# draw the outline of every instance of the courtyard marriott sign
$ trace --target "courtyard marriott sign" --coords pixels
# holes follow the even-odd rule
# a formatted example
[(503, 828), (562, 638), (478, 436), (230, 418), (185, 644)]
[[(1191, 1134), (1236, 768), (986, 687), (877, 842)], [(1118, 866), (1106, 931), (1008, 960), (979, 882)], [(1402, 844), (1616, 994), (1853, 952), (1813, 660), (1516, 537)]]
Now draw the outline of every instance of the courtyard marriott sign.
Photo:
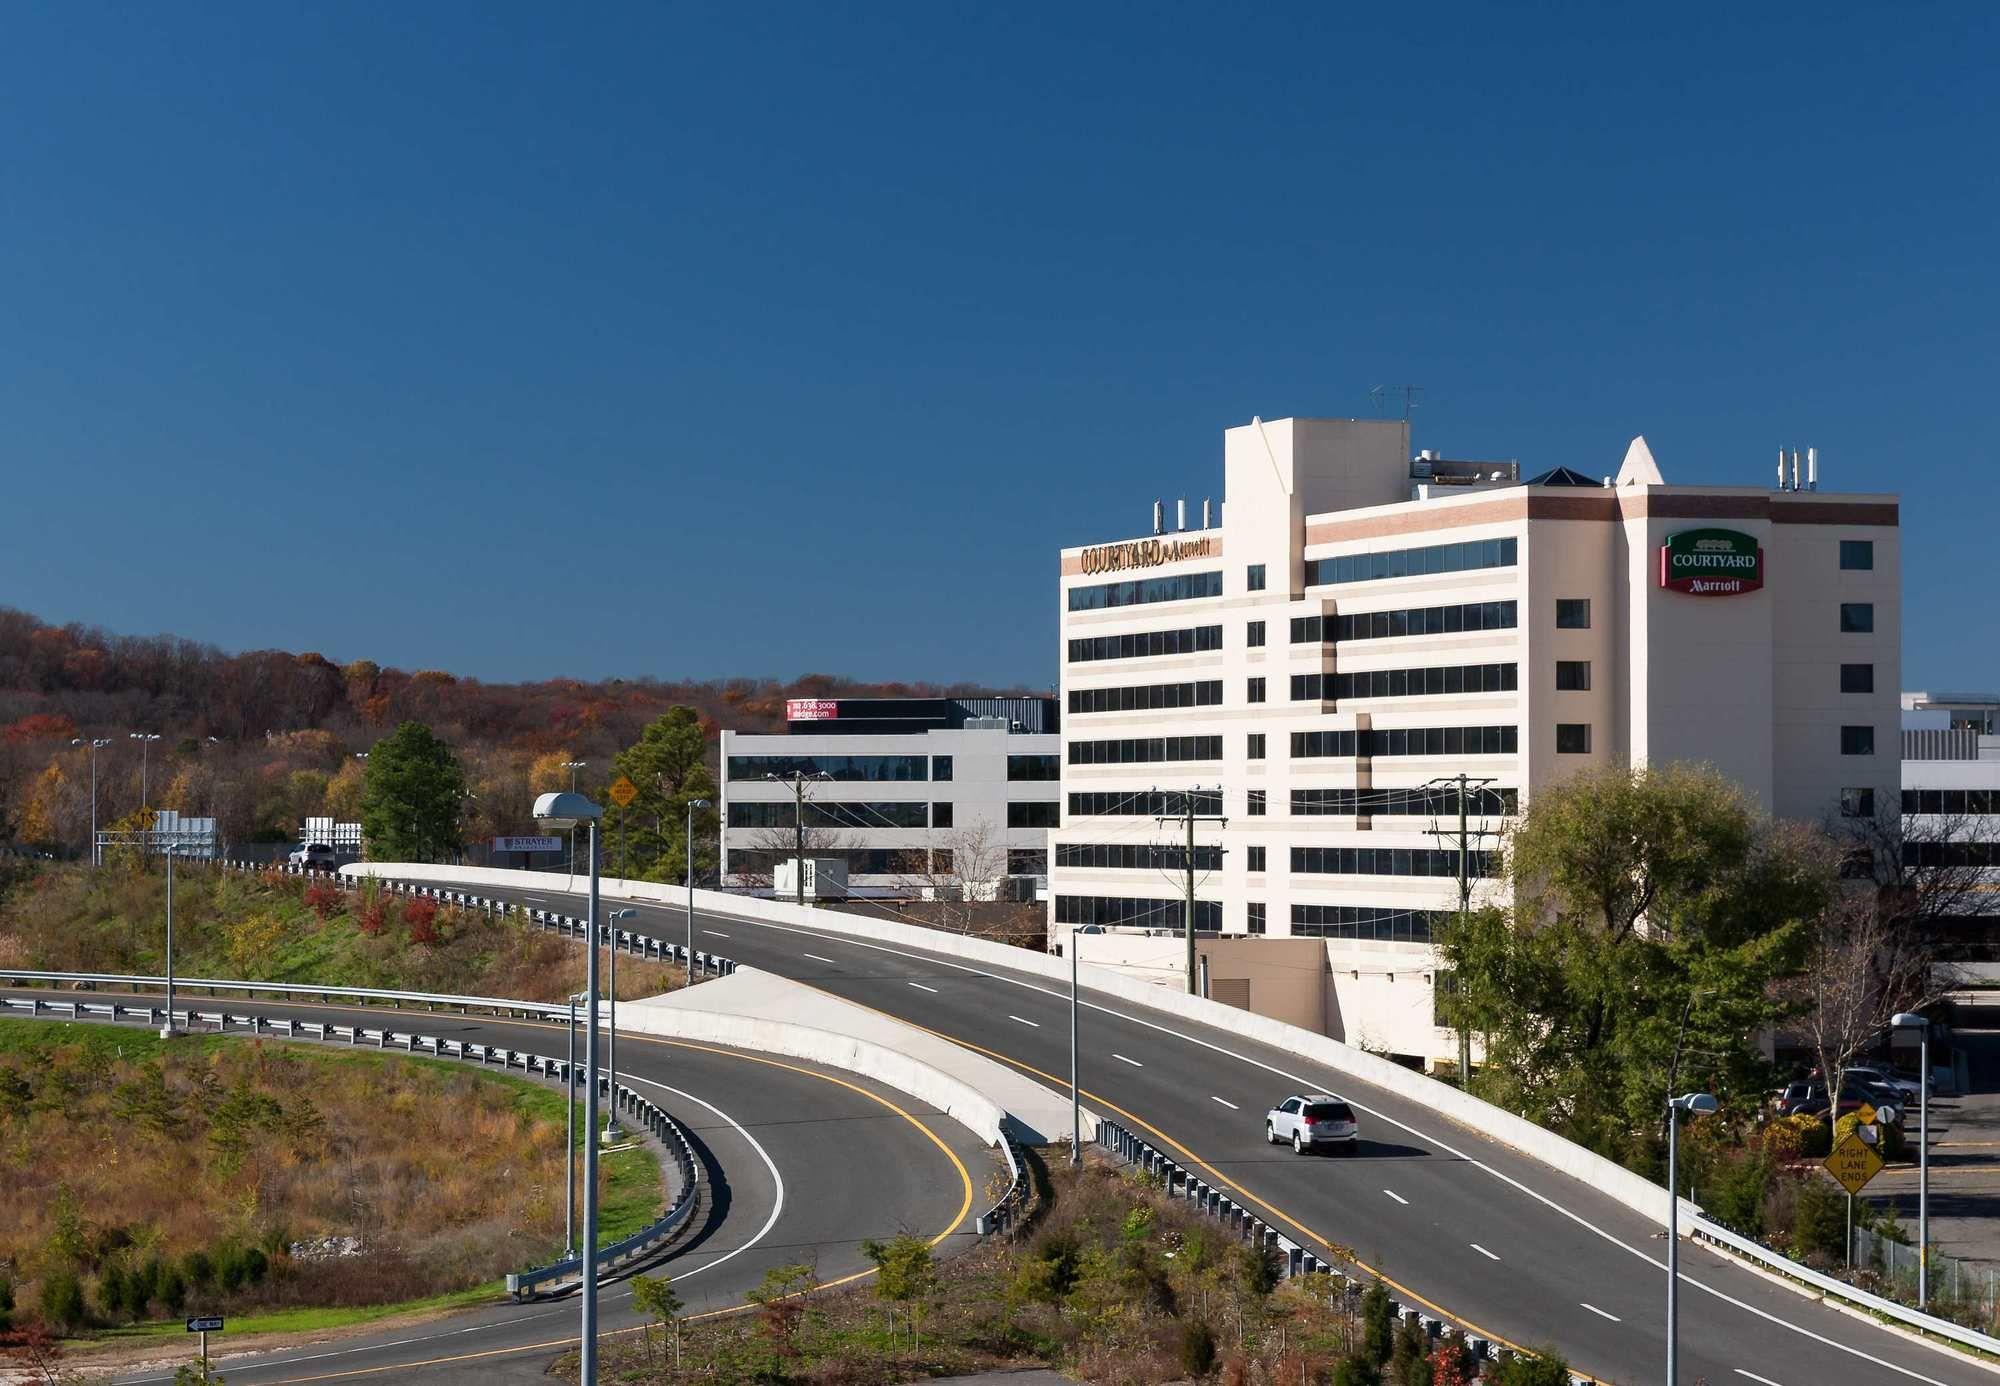
[(1764, 579), (1764, 553), (1757, 539), (1750, 534), (1719, 528), (1705, 528), (1669, 534), (1659, 553), (1659, 586), (1692, 595), (1732, 595), (1760, 590)]
[(1217, 554), (1221, 550), (1210, 536), (1196, 539), (1157, 538), (1104, 545), (1083, 549), (1079, 565), (1082, 574), (1092, 574), (1154, 566)]

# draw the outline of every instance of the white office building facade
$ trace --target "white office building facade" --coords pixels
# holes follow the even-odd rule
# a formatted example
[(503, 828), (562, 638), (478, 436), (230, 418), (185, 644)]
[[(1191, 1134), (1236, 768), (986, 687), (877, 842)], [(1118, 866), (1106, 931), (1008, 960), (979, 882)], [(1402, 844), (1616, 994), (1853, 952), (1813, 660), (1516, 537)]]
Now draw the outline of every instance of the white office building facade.
[[(1458, 905), (1457, 792), (1439, 781), (1466, 774), (1475, 876), (1506, 820), (1537, 788), (1583, 767), (1677, 759), (1713, 762), (1776, 814), (1817, 820), (1839, 811), (1844, 795), (1893, 793), (1898, 784), (1898, 540), (1896, 498), (1780, 488), (1667, 486), (1641, 439), (1609, 478), (1558, 470), (1521, 482), (1515, 465), (1412, 457), (1402, 422), (1283, 419), (1225, 433), (1223, 513), (1217, 526), (1065, 550), (1061, 557), (1062, 821), (1051, 842), (1051, 943), (1079, 927), (1181, 929), (1184, 826), (1172, 817), (1194, 808), (1198, 928), (1221, 935), (1323, 940), (1328, 981), (1319, 1017), (1326, 1032), (1425, 1061), (1452, 1053), (1452, 1035), (1434, 1024), (1432, 928)], [(1084, 958), (1117, 950), (1090, 937)]]
[(1060, 765), (1059, 720), (1055, 700), (1044, 697), (906, 699), (793, 699), (786, 734), (721, 733), (720, 763), (723, 875), (732, 886), (768, 886), (779, 863), (797, 853), (797, 807), (804, 799), (807, 856), (844, 865), (848, 893), (870, 897), (917, 896), (928, 890), (972, 886), (982, 898), (1033, 896), (1047, 880), (1047, 837), (1057, 818)]

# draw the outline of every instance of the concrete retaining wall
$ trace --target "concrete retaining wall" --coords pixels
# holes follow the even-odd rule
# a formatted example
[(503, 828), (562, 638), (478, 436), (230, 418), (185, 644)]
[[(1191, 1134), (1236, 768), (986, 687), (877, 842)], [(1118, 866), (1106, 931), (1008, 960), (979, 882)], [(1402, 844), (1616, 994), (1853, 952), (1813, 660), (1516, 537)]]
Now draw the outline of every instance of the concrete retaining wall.
[[(1452, 1087), (1331, 1038), (1215, 1002), (1085, 965), (1079, 979), (1087, 989), (1140, 1007), (1264, 1043), (1400, 1095), (1493, 1138), (1550, 1167), (1572, 1176), (1664, 1227), (1668, 1206), (1666, 1189), (1524, 1119)], [(1037, 976), (1066, 989), (1070, 963), (1057, 957), (943, 931), (781, 902), (697, 889), (694, 893), (697, 913), (719, 913), (953, 957), (971, 964)], [(364, 863), (342, 867), (343, 873), (392, 875), (398, 878), (535, 889), (549, 888), (548, 874), (498, 869)], [(604, 879), (599, 886), (604, 897), (683, 906), (688, 896), (684, 887)]]

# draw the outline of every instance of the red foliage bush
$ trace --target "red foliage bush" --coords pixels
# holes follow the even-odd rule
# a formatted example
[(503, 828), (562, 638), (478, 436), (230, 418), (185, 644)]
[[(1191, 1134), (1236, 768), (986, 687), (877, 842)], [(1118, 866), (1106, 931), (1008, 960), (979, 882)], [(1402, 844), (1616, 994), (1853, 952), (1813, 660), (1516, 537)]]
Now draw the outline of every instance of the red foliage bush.
[(388, 924), (388, 901), (378, 897), (363, 907), (358, 916), (358, 927), (365, 936), (374, 937), (380, 935)]
[(315, 880), (305, 890), (303, 896), (304, 903), (315, 911), (322, 921), (331, 917), (342, 905), (342, 891), (328, 881)]
[(410, 942), (419, 945), (431, 945), (437, 942), (436, 920), (438, 911), (436, 901), (426, 897), (415, 897), (405, 906), (404, 917), (409, 929)]

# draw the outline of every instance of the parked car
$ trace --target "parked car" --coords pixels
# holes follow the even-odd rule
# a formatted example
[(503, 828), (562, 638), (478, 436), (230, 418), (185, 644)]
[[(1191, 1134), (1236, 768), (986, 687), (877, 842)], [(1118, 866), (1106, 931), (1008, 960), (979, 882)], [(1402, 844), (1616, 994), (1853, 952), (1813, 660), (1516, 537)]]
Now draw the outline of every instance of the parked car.
[(333, 871), (337, 866), (337, 854), (331, 845), (323, 843), (309, 843), (291, 852), (287, 859), (289, 864), (307, 867), (314, 870)]
[(1352, 1108), (1343, 1100), (1324, 1094), (1288, 1097), (1267, 1113), (1265, 1139), (1273, 1145), (1289, 1141), (1296, 1155), (1324, 1147), (1334, 1148), (1352, 1156), (1358, 1150), (1358, 1125)]
[[(1778, 1116), (1787, 1117), (1825, 1111), (1824, 1090), (1819, 1085), (1803, 1080), (1797, 1080), (1786, 1085), (1777, 1098), (1776, 1111)], [(1817, 1104), (1810, 1109), (1808, 1104)]]
[(1917, 1080), (1904, 1077), (1900, 1074), (1877, 1066), (1855, 1066), (1844, 1070), (1844, 1077), (1850, 1077), (1865, 1083), (1884, 1086), (1895, 1091), (1898, 1105), (1917, 1103), (1921, 1095), (1921, 1085)]
[[(1898, 1089), (1849, 1077), (1843, 1081), (1837, 1114), (1843, 1116), (1858, 1110), (1864, 1102), (1876, 1108), (1878, 1112), (1889, 1111), (1899, 1121), (1908, 1101)], [(1828, 1109), (1827, 1093), (1823, 1084), (1817, 1081), (1798, 1081), (1788, 1085), (1778, 1099), (1777, 1108), (1779, 1116), (1823, 1116)]]

